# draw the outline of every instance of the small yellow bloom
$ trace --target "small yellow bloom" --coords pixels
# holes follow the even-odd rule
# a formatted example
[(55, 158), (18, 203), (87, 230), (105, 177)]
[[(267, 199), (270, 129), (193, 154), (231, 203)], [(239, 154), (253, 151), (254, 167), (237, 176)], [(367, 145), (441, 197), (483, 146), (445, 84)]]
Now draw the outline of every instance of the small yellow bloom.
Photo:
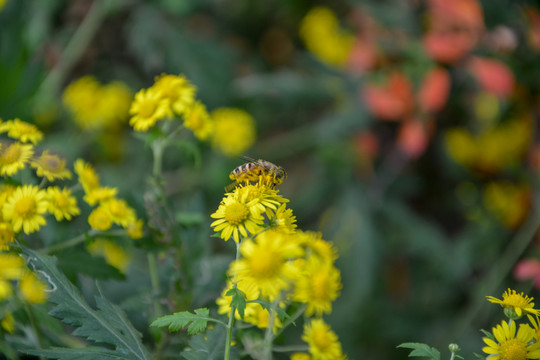
[(88, 163), (81, 159), (77, 159), (74, 164), (74, 170), (78, 177), (78, 182), (82, 185), (84, 190), (88, 195), (91, 191), (100, 187), (99, 178), (98, 174), (97, 174), (92, 166)]
[(23, 169), (33, 155), (33, 146), (28, 144), (27, 145), (20, 143), (16, 142), (9, 145), (2, 144), (0, 151), (0, 175), (5, 176), (11, 176), (18, 172), (21, 169)]
[(115, 81), (109, 84), (102, 86), (100, 95), (101, 99), (101, 105), (100, 110), (102, 117), (104, 120), (104, 126), (108, 128), (113, 128), (125, 122), (129, 115), (129, 111), (133, 96), (131, 90), (122, 82)]
[(129, 237), (134, 240), (142, 238), (144, 234), (143, 230), (144, 224), (143, 220), (139, 219), (138, 219), (133, 222), (128, 223), (126, 229)]
[(91, 212), (88, 218), (88, 221), (91, 227), (96, 230), (105, 231), (110, 229), (112, 225), (112, 220), (110, 215), (106, 208), (102, 206), (99, 206)]
[(297, 225), (296, 224), (296, 218), (293, 214), (292, 209), (286, 207), (286, 204), (282, 204), (277, 210), (273, 219), (274, 224), (278, 230), (291, 234), (295, 233)]
[(193, 131), (194, 135), (199, 139), (203, 141), (207, 139), (212, 135), (214, 128), (213, 123), (206, 109), (205, 105), (198, 101), (195, 101), (186, 111), (184, 117), (184, 126), (189, 129)]
[(0, 124), (0, 133), (7, 132), (7, 135), (12, 138), (18, 140), (23, 143), (30, 142), (35, 145), (43, 139), (43, 134), (35, 125), (19, 120), (21, 119), (16, 118), (16, 119), (7, 121)]
[(516, 184), (506, 181), (499, 181), (487, 184), (484, 189), (483, 199), (486, 207), (492, 214), (508, 228), (515, 228), (522, 224), (529, 212), (531, 204), (531, 191), (528, 185), (522, 184)]
[(176, 114), (181, 115), (185, 113), (191, 106), (194, 102), (196, 89), (183, 75), (177, 75), (163, 74), (155, 78), (155, 84), (150, 88), (160, 94), (160, 98), (166, 100), (167, 104), (173, 109)]
[(99, 187), (91, 189), (83, 198), (89, 205), (93, 206), (111, 199), (117, 195), (118, 189), (104, 186), (106, 187)]
[[(9, 333), (13, 333), (13, 332), (15, 328), (15, 322), (14, 318), (11, 313), (7, 313), (2, 319), (0, 323), (0, 325), (3, 329)], [(1, 4), (0, 6), (1, 8)]]
[(48, 210), (50, 213), (54, 215), (57, 221), (65, 219), (69, 221), (73, 218), (72, 217), (80, 214), (80, 210), (77, 205), (77, 199), (71, 195), (71, 190), (64, 188), (63, 190), (56, 186), (47, 188)]
[(157, 121), (167, 117), (172, 117), (172, 114), (169, 108), (167, 101), (162, 98), (160, 93), (155, 90), (149, 89), (141, 89), (135, 96), (135, 98), (130, 108), (131, 118), (129, 122), (131, 126), (133, 126), (135, 131), (144, 132), (154, 126)]
[(13, 290), (11, 282), (12, 281), (6, 280), (0, 277), (0, 301), (9, 298), (13, 295)]
[(71, 179), (72, 175), (70, 171), (65, 168), (66, 161), (62, 159), (57, 155), (49, 154), (48, 150), (44, 150), (40, 157), (33, 159), (30, 163), (31, 167), (36, 169), (37, 175), (41, 177), (45, 177), (51, 182), (57, 179)]
[(36, 304), (45, 302), (47, 298), (46, 288), (46, 284), (45, 284), (37, 278), (33, 272), (26, 271), (19, 281), (19, 288), (24, 299), (25, 299), (31, 303), (35, 303)]
[(231, 157), (240, 155), (246, 151), (255, 141), (256, 136), (255, 129), (255, 123), (252, 117), (244, 110), (232, 108), (220, 108), (213, 111), (211, 115), (214, 125), (214, 131), (212, 141), (212, 146), (224, 154)]
[(100, 255), (104, 257), (106, 262), (110, 265), (116, 268), (123, 273), (126, 272), (130, 262), (130, 256), (124, 248), (111, 241), (103, 239), (97, 239), (88, 245), (88, 251), (93, 255)]
[(321, 319), (312, 319), (310, 323), (304, 326), (304, 333), (302, 338), (309, 346), (309, 351), (313, 359), (314, 360), (341, 360), (346, 358), (342, 351), (342, 347), (337, 336), (325, 322)]
[(482, 339), (486, 344), (482, 351), (489, 355), (489, 359), (496, 360), (517, 360), (536, 359), (540, 358), (540, 342), (530, 343), (534, 336), (534, 330), (527, 324), (521, 324), (516, 335), (516, 321), (511, 321), (510, 325), (505, 321), (491, 329), (496, 341), (486, 337)]
[(9, 244), (13, 242), (14, 240), (14, 233), (10, 223), (0, 223), (0, 250), (8, 250), (9, 248)]
[(46, 192), (33, 185), (24, 185), (16, 189), (12, 195), (3, 206), (3, 216), (6, 221), (10, 221), (13, 227), (13, 231), (19, 232), (22, 228), (25, 234), (29, 234), (39, 230), (40, 227), (46, 224), (46, 220), (43, 216), (47, 211), (48, 205)]
[(109, 214), (111, 221), (123, 227), (127, 227), (130, 223), (134, 223), (136, 220), (136, 215), (134, 210), (129, 206), (125, 200), (115, 198), (111, 198), (110, 200), (104, 201), (100, 207), (103, 207)]
[(540, 310), (534, 309), (534, 304), (532, 301), (535, 299), (522, 293), (518, 294), (515, 290), (508, 289), (502, 296), (502, 300), (491, 296), (487, 296), (487, 300), (493, 303), (499, 304), (504, 308), (512, 309), (519, 318), (525, 313), (540, 315)]
[(0, 279), (13, 280), (17, 280), (22, 276), (25, 263), (23, 258), (17, 255), (9, 253), (0, 253)]

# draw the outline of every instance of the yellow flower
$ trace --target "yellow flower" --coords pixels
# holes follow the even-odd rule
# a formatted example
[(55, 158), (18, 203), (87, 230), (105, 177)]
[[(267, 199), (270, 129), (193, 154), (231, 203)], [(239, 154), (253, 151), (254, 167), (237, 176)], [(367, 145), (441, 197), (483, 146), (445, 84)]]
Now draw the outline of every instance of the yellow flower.
[(23, 143), (31, 142), (35, 145), (43, 139), (43, 134), (35, 125), (19, 120), (21, 119), (16, 118), (16, 119), (7, 121), (0, 124), (0, 133), (6, 132), (9, 137), (16, 139)]
[(233, 194), (240, 197), (245, 197), (246, 201), (250, 202), (254, 202), (254, 206), (262, 213), (266, 213), (269, 218), (273, 217), (274, 213), (280, 205), (289, 201), (289, 200), (278, 194), (279, 190), (276, 190), (269, 186), (270, 183), (265, 181), (260, 177), (260, 182), (253, 184), (248, 184), (244, 186), (239, 186), (234, 189)]
[(45, 191), (41, 190), (36, 186), (29, 185), (25, 185), (16, 189), (12, 195), (3, 206), (3, 215), (5, 220), (11, 222), (14, 231), (19, 232), (22, 228), (25, 234), (29, 234), (39, 230), (40, 227), (46, 224), (46, 220), (43, 216), (47, 211), (48, 204)]
[(336, 249), (331, 242), (322, 239), (322, 234), (318, 232), (306, 231), (297, 231), (297, 235), (301, 244), (311, 251), (311, 254), (319, 257), (323, 261), (333, 264), (338, 257), (338, 253)]
[(511, 321), (510, 325), (504, 321), (491, 330), (497, 342), (487, 337), (482, 340), (487, 344), (482, 350), (489, 355), (489, 359), (494, 360), (517, 360), (536, 359), (540, 358), (540, 342), (530, 343), (534, 336), (534, 330), (527, 324), (521, 324), (516, 335), (516, 325), (515, 321)]
[(112, 225), (111, 217), (109, 213), (105, 207), (99, 206), (91, 212), (88, 218), (89, 223), (92, 228), (97, 230), (104, 231), (109, 230)]
[(342, 351), (342, 347), (337, 336), (325, 322), (321, 319), (312, 319), (310, 323), (304, 326), (304, 333), (302, 338), (309, 346), (309, 351), (313, 360), (341, 360), (346, 358)]
[[(232, 281), (227, 281), (226, 287), (222, 291), (221, 296), (217, 298), (216, 303), (218, 306), (218, 314), (230, 314), (231, 310), (231, 306), (232, 296), (225, 295), (232, 287)], [(238, 290), (242, 291), (246, 296), (246, 301), (254, 300), (258, 299), (259, 295), (258, 288), (252, 283), (247, 283), (242, 281), (237, 284)], [(254, 305), (261, 306), (257, 303), (247, 303), (246, 306), (245, 313), (248, 313), (254, 310), (253, 309)], [(237, 310), (235, 314), (235, 319), (241, 319), (240, 315)]]
[(80, 214), (80, 211), (77, 205), (77, 201), (75, 197), (73, 197), (70, 190), (66, 188), (62, 190), (57, 186), (47, 188), (48, 209), (49, 213), (53, 214), (58, 222), (64, 219), (70, 221), (72, 217)]
[(71, 179), (72, 175), (70, 171), (65, 168), (66, 161), (62, 159), (57, 155), (49, 154), (48, 149), (42, 152), (41, 157), (33, 159), (30, 163), (31, 167), (36, 169), (37, 175), (41, 177), (45, 177), (51, 182), (57, 179)]
[(143, 231), (144, 224), (143, 220), (139, 219), (136, 220), (127, 224), (126, 229), (129, 237), (134, 240), (142, 238), (144, 234)]
[(262, 229), (263, 218), (260, 210), (256, 207), (257, 200), (248, 201), (247, 193), (241, 193), (235, 192), (226, 196), (222, 201), (216, 212), (210, 216), (216, 219), (211, 225), (215, 232), (221, 232), (221, 238), (227, 241), (232, 237), (238, 244), (240, 235), (247, 237), (249, 233), (254, 234)]
[(99, 178), (98, 174), (97, 174), (92, 166), (88, 163), (81, 159), (77, 159), (74, 164), (74, 170), (78, 177), (78, 182), (82, 185), (84, 190), (88, 195), (91, 191), (100, 187)]
[(13, 295), (13, 289), (10, 281), (0, 278), (0, 301), (1, 301), (10, 297)]
[(0, 151), (0, 175), (5, 176), (11, 176), (18, 172), (19, 170), (24, 168), (26, 164), (33, 155), (33, 146), (16, 142), (9, 145), (2, 144)]
[(34, 273), (26, 271), (19, 281), (19, 288), (23, 297), (24, 298), (31, 303), (35, 303), (36, 304), (45, 302), (47, 298), (46, 285), (36, 277)]
[(540, 340), (540, 321), (538, 315), (536, 315), (536, 319), (534, 318), (529, 314), (527, 314), (527, 316), (530, 322), (533, 326), (534, 330), (534, 338), (535, 342), (539, 342)]
[(193, 104), (195, 98), (196, 88), (182, 75), (177, 75), (163, 74), (155, 78), (155, 84), (150, 88), (160, 94), (160, 98), (166, 100), (167, 104), (173, 109), (176, 114), (181, 115)]
[(238, 282), (245, 282), (245, 286), (256, 286), (263, 297), (273, 300), (279, 296), (282, 290), (287, 290), (290, 286), (291, 280), (295, 275), (296, 269), (291, 260), (300, 257), (304, 254), (303, 250), (291, 236), (274, 230), (268, 230), (259, 234), (254, 240), (248, 239), (244, 240), (240, 246), (240, 250), (242, 258), (232, 263), (229, 272), (230, 276), (238, 275)]
[(15, 327), (15, 322), (14, 318), (11, 313), (7, 313), (2, 319), (0, 323), (0, 325), (3, 329), (9, 333), (11, 333), (14, 331)]
[(297, 278), (293, 295), (294, 300), (307, 304), (306, 315), (311, 316), (314, 314), (319, 317), (326, 313), (331, 313), (332, 309), (332, 302), (338, 297), (342, 287), (340, 274), (339, 270), (330, 263), (322, 261), (318, 256), (310, 256), (300, 269), (301, 275)]
[(286, 208), (286, 204), (282, 204), (277, 210), (273, 219), (273, 223), (276, 228), (281, 231), (291, 234), (295, 233), (297, 225), (296, 224), (296, 218), (293, 214), (292, 209)]
[(186, 110), (184, 117), (184, 126), (189, 129), (193, 131), (194, 135), (199, 139), (203, 141), (207, 139), (212, 135), (214, 128), (213, 123), (206, 109), (205, 105), (198, 101), (195, 101), (193, 105)]
[(232, 108), (221, 108), (213, 111), (211, 115), (214, 125), (214, 132), (212, 140), (213, 147), (217, 149), (224, 154), (228, 156), (237, 156), (241, 154), (251, 146), (255, 141), (255, 124), (253, 118), (244, 110)]
[(455, 128), (447, 131), (445, 135), (445, 144), (448, 152), (451, 158), (458, 163), (468, 167), (473, 166), (476, 160), (477, 154), (477, 150), (474, 138), (469, 132), (461, 128)]
[(528, 215), (531, 203), (531, 189), (526, 185), (520, 184), (516, 184), (506, 181), (501, 181), (497, 182), (492, 182), (486, 185), (483, 196), (484, 203), (487, 209), (492, 213), (506, 226), (510, 228), (516, 228), (523, 222)]
[(503, 308), (507, 308), (512, 310), (519, 318), (525, 313), (540, 315), (540, 310), (534, 309), (534, 304), (532, 301), (535, 299), (531, 297), (530, 298), (522, 293), (518, 294), (515, 290), (508, 289), (502, 296), (502, 300), (496, 298), (491, 296), (487, 296), (487, 300), (493, 303), (500, 304)]
[(104, 126), (110, 128), (117, 126), (122, 123), (128, 118), (129, 110), (133, 97), (131, 90), (126, 85), (121, 82), (116, 81), (106, 85), (102, 86), (100, 95), (101, 101), (100, 111), (104, 122)]
[(14, 240), (14, 233), (10, 223), (0, 223), (0, 251), (3, 250), (8, 250), (9, 248), (9, 244), (13, 242)]
[(0, 279), (11, 280), (17, 280), (22, 276), (25, 263), (23, 258), (17, 255), (9, 253), (0, 253)]
[(83, 198), (89, 205), (93, 206), (105, 201), (106, 201), (115, 197), (118, 191), (118, 188), (104, 187), (98, 187), (90, 190), (86, 194)]
[(105, 259), (106, 263), (116, 268), (123, 273), (125, 273), (129, 265), (130, 261), (130, 256), (124, 248), (111, 241), (103, 239), (97, 239), (88, 245), (88, 251), (93, 255), (102, 255)]
[(355, 39), (354, 35), (340, 28), (337, 17), (329, 8), (318, 6), (311, 9), (301, 22), (300, 31), (300, 36), (305, 44), (307, 49), (322, 61), (328, 64), (336, 66), (343, 66), (348, 59), (353, 47)]
[(100, 207), (103, 207), (109, 214), (111, 221), (123, 227), (127, 227), (131, 223), (136, 222), (136, 215), (134, 210), (127, 204), (125, 200), (115, 198), (111, 198), (110, 200), (104, 201)]
[(155, 90), (149, 89), (141, 89), (135, 96), (135, 98), (130, 108), (131, 118), (129, 122), (131, 126), (133, 126), (135, 131), (141, 131), (143, 132), (154, 126), (157, 121), (167, 117), (171, 117), (172, 115), (169, 109), (167, 101), (161, 98), (160, 93)]
[(311, 356), (309, 354), (305, 353), (295, 353), (290, 356), (290, 360), (311, 360)]

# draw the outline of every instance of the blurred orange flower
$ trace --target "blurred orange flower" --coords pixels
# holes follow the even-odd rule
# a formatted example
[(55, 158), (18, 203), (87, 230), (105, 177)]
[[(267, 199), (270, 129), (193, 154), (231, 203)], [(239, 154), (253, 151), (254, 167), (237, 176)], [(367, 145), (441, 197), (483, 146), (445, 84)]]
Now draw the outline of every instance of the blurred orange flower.
[(424, 78), (418, 93), (418, 105), (423, 112), (437, 112), (443, 108), (447, 101), (451, 85), (448, 71), (440, 67), (435, 67), (430, 70)]
[(540, 289), (540, 260), (532, 259), (527, 260), (522, 260), (515, 266), (514, 271), (514, 275), (516, 279), (522, 281), (532, 279), (534, 279), (534, 286), (538, 289)]
[(467, 66), (482, 88), (487, 91), (491, 92), (502, 98), (508, 98), (513, 93), (515, 85), (514, 75), (508, 66), (498, 60), (478, 57), (474, 56), (469, 60)]
[(369, 84), (364, 88), (363, 95), (367, 105), (372, 113), (381, 120), (392, 121), (399, 121), (413, 110), (414, 104), (413, 93), (411, 84), (408, 78), (401, 73), (395, 72), (390, 75), (386, 84), (382, 85)]

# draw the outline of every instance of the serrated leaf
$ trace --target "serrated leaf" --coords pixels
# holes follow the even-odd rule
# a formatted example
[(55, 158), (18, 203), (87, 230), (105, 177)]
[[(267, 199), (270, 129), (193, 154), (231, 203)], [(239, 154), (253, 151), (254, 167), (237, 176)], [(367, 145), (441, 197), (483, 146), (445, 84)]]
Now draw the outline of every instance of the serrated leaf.
[(225, 295), (228, 296), (232, 296), (231, 303), (231, 307), (235, 307), (239, 314), (242, 319), (244, 319), (245, 310), (246, 306), (246, 296), (244, 292), (243, 292), (235, 286), (234, 287), (228, 290)]
[(440, 352), (436, 349), (425, 344), (421, 343), (403, 343), (397, 346), (399, 348), (408, 348), (413, 350), (409, 353), (409, 357), (424, 357), (429, 358), (435, 360), (440, 360)]
[(124, 359), (124, 357), (120, 357), (117, 351), (98, 347), (86, 347), (77, 349), (61, 348), (54, 348), (46, 350), (38, 350), (26, 351), (28, 354), (48, 358), (62, 360), (113, 360)]
[(179, 330), (187, 326), (188, 335), (198, 334), (206, 329), (208, 321), (215, 320), (209, 317), (209, 312), (208, 308), (201, 308), (194, 310), (195, 314), (193, 314), (187, 311), (179, 312), (173, 314), (160, 317), (153, 321), (149, 326), (156, 327), (168, 327), (170, 332)]
[[(106, 359), (114, 355), (115, 359), (138, 360), (150, 360), (150, 355), (141, 342), (141, 335), (130, 323), (122, 310), (101, 296), (96, 296), (97, 309), (93, 309), (86, 301), (77, 289), (57, 268), (55, 258), (38, 253), (26, 248), (22, 247), (23, 252), (28, 256), (28, 262), (51, 288), (49, 301), (57, 305), (50, 311), (51, 315), (58, 318), (63, 322), (74, 327), (73, 335), (79, 336), (96, 343), (103, 343), (112, 345), (114, 350), (96, 347), (92, 351), (97, 354), (101, 352)], [(61, 359), (84, 359), (75, 349), (68, 349), (58, 348), (51, 350), (38, 350), (42, 351), (52, 351), (47, 357)]]
[[(276, 312), (281, 321), (288, 320), (292, 320), (292, 318), (283, 310), (279, 308), (273, 308), (271, 304), (269, 302), (262, 300), (259, 298), (260, 299), (247, 301), (249, 303), (256, 303), (260, 304), (263, 308), (270, 312), (272, 310)], [(293, 326), (296, 323), (292, 322)]]

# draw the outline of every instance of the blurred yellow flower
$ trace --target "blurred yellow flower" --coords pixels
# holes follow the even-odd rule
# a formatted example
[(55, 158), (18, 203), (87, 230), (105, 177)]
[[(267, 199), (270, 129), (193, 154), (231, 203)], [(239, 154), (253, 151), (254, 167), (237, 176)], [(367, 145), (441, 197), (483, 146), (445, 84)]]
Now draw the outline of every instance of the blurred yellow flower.
[(516, 322), (512, 321), (509, 325), (506, 321), (502, 321), (502, 323), (493, 328), (492, 331), (496, 341), (493, 340), (488, 337), (484, 337), (483, 340), (486, 344), (482, 351), (489, 354), (488, 358), (495, 360), (536, 359), (540, 358), (540, 343), (530, 343), (534, 336), (534, 330), (527, 324), (521, 324), (516, 334)]
[(51, 182), (57, 179), (71, 179), (72, 175), (71, 171), (65, 168), (66, 161), (62, 159), (57, 155), (49, 154), (49, 150), (44, 150), (40, 157), (32, 159), (30, 162), (30, 166), (35, 169), (38, 176), (42, 177), (46, 177)]
[(144, 233), (143, 232), (144, 223), (142, 219), (138, 219), (136, 220), (128, 223), (126, 227), (125, 227), (127, 231), (129, 237), (134, 240), (142, 238)]
[(293, 236), (273, 230), (268, 230), (261, 233), (254, 239), (244, 239), (240, 246), (240, 250), (242, 258), (232, 263), (228, 275), (233, 276), (236, 274), (238, 282), (246, 282), (245, 286), (256, 286), (263, 297), (272, 301), (280, 295), (281, 291), (289, 289), (291, 280), (295, 275), (296, 269), (291, 260), (303, 256), (304, 252), (295, 240)]
[(129, 111), (131, 116), (129, 123), (134, 129), (136, 131), (144, 132), (154, 126), (157, 121), (167, 117), (172, 117), (172, 113), (169, 108), (167, 100), (163, 99), (158, 91), (151, 88), (149, 89), (142, 89), (137, 93)]
[(99, 179), (99, 175), (95, 171), (93, 167), (88, 163), (81, 159), (77, 159), (74, 164), (74, 172), (78, 175), (78, 179), (79, 183), (83, 186), (85, 193), (90, 193), (91, 191), (100, 187)]
[(23, 169), (33, 155), (33, 146), (16, 142), (8, 145), (1, 143), (0, 152), (0, 175), (5, 176), (11, 176), (18, 172), (21, 169)]
[[(6, 313), (8, 314), (5, 314), (0, 323), (0, 325), (3, 329), (9, 333), (11, 333), (14, 331), (15, 327), (15, 322), (14, 318), (11, 313)], [(0, 11), (1, 9), (1, 3), (0, 5)]]
[(110, 215), (106, 208), (100, 205), (91, 212), (88, 218), (88, 222), (90, 226), (94, 229), (101, 231), (105, 231), (110, 229), (112, 225), (112, 220)]
[(22, 229), (26, 235), (38, 231), (40, 227), (46, 224), (46, 220), (43, 216), (47, 211), (48, 205), (46, 192), (33, 185), (23, 185), (15, 190), (11, 196), (4, 205), (2, 211), (5, 220), (11, 222), (14, 231), (18, 232)]
[(104, 239), (97, 239), (88, 245), (88, 251), (93, 255), (100, 255), (104, 257), (106, 262), (110, 265), (114, 267), (123, 273), (126, 272), (130, 262), (130, 256), (124, 248), (111, 241)]
[(333, 66), (343, 66), (347, 61), (352, 50), (355, 40), (355, 36), (351, 33), (341, 29), (337, 17), (329, 8), (318, 6), (311, 9), (302, 20), (300, 27), (299, 34), (307, 49), (322, 61)]
[(301, 338), (309, 345), (309, 351), (313, 360), (342, 360), (347, 358), (342, 351), (342, 347), (337, 336), (325, 322), (321, 319), (312, 319), (309, 324), (304, 325), (304, 333)]
[(281, 204), (279, 208), (276, 210), (275, 215), (272, 221), (275, 227), (276, 226), (277, 230), (291, 234), (296, 232), (296, 218), (293, 214), (292, 209), (286, 208), (286, 204)]
[(5, 280), (17, 280), (22, 276), (25, 263), (24, 259), (20, 256), (10, 253), (0, 253), (0, 279)]
[(106, 127), (112, 128), (124, 123), (127, 119), (129, 114), (129, 110), (133, 97), (131, 90), (122, 82), (115, 81), (109, 84), (102, 86), (100, 95), (101, 99), (100, 105), (100, 110)]
[[(231, 281), (227, 281), (226, 287), (222, 291), (220, 297), (217, 298), (216, 303), (218, 306), (218, 314), (230, 314), (231, 310), (231, 306), (232, 296), (227, 296), (226, 294), (233, 286)], [(237, 285), (238, 290), (242, 291), (245, 295), (247, 301), (259, 299), (259, 292), (257, 287), (253, 283), (239, 282)], [(260, 304), (254, 303), (247, 303), (246, 306), (245, 313), (251, 312), (254, 305), (260, 306)], [(235, 314), (235, 319), (241, 319), (240, 315), (237, 310)]]
[(328, 263), (333, 264), (338, 257), (338, 253), (337, 249), (333, 245), (333, 243), (322, 239), (322, 235), (320, 232), (304, 231), (298, 231), (296, 233), (300, 243), (304, 246), (310, 251), (312, 256), (317, 256), (323, 261)]
[(194, 135), (199, 139), (203, 141), (207, 139), (213, 134), (214, 126), (209, 114), (208, 113), (205, 105), (198, 101), (196, 101), (185, 111), (184, 120), (184, 126), (189, 129), (193, 131)]
[(30, 271), (26, 271), (19, 281), (19, 288), (24, 299), (25, 299), (31, 303), (35, 303), (36, 304), (45, 302), (47, 298), (46, 285), (36, 277), (34, 273)]
[(253, 118), (244, 110), (232, 108), (220, 108), (213, 111), (211, 115), (214, 125), (214, 133), (212, 139), (212, 146), (227, 156), (238, 156), (247, 150), (255, 141), (256, 136), (255, 131), (255, 124)]
[(168, 106), (170, 106), (176, 114), (181, 115), (185, 113), (193, 103), (195, 98), (196, 88), (187, 80), (185, 76), (181, 75), (162, 74), (155, 78), (155, 83), (150, 89), (160, 94), (160, 98), (166, 100)]
[(536, 315), (540, 315), (540, 310), (534, 309), (534, 303), (532, 302), (534, 298), (528, 296), (523, 293), (518, 293), (514, 290), (509, 289), (502, 294), (502, 299), (498, 299), (492, 296), (487, 296), (487, 300), (493, 303), (499, 304), (504, 308), (510, 309), (519, 317), (526, 313)]
[(86, 194), (83, 198), (85, 202), (92, 206), (96, 205), (102, 202), (106, 201), (115, 197), (119, 189), (105, 186), (101, 186), (92, 189), (86, 193)]
[(75, 197), (72, 196), (71, 190), (66, 188), (62, 189), (56, 186), (47, 187), (48, 212), (54, 215), (57, 221), (65, 219), (69, 221), (73, 218), (72, 217), (80, 214), (80, 210), (77, 205), (77, 201)]
[(43, 139), (43, 134), (35, 125), (19, 120), (21, 119), (16, 118), (16, 119), (0, 123), (0, 133), (7, 132), (7, 135), (12, 138), (18, 140), (23, 143), (30, 142), (35, 145)]
[(526, 218), (529, 212), (531, 204), (531, 191), (528, 185), (522, 184), (516, 184), (506, 181), (492, 182), (485, 186), (483, 197), (486, 208), (492, 213), (506, 226), (510, 228), (514, 228), (520, 225)]
[(112, 222), (117, 224), (123, 227), (127, 227), (130, 223), (134, 223), (136, 220), (136, 215), (134, 210), (129, 206), (125, 200), (116, 198), (112, 198), (104, 202), (99, 206), (104, 208), (108, 213)]
[(8, 250), (9, 248), (9, 244), (13, 242), (14, 240), (14, 233), (12, 229), (11, 224), (7, 223), (0, 223), (0, 250)]
[[(13, 292), (13, 289), (10, 281), (2, 278), (0, 276), (0, 301), (1, 301), (8, 298), (12, 296)], [(1, 263), (1, 258), (0, 260), (0, 265)]]

